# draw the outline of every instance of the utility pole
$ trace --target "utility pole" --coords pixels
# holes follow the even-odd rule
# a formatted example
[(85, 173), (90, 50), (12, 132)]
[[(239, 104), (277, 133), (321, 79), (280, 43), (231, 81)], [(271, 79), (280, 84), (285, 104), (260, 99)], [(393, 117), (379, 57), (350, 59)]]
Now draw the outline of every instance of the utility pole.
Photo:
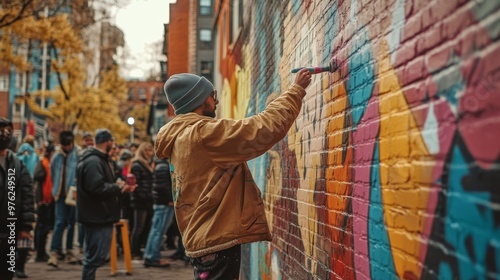
[[(47, 86), (46, 81), (47, 73), (46, 69), (47, 63), (47, 42), (43, 42), (42, 59), (42, 73), (41, 90), (42, 94), (40, 107), (45, 110), (45, 93)], [(43, 140), (46, 141), (47, 139), (46, 130), (44, 124), (43, 135)], [(49, 10), (47, 5), (45, 8), (44, 15), (47, 19)]]

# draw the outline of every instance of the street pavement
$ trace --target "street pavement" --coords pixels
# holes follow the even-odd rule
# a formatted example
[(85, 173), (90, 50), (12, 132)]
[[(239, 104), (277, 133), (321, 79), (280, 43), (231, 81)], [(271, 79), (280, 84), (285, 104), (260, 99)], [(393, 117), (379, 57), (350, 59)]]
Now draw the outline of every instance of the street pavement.
[[(142, 261), (132, 261), (132, 275), (126, 275), (122, 256), (119, 256), (118, 263), (118, 272), (116, 276), (111, 276), (110, 271), (110, 264), (108, 263), (98, 269), (96, 275), (96, 279), (111, 279), (140, 280), (166, 280), (174, 279), (176, 280), (193, 279), (193, 267), (189, 264), (186, 265), (182, 260), (171, 261), (170, 267), (166, 268), (145, 268), (142, 263)], [(82, 265), (73, 265), (67, 264), (63, 261), (59, 261), (59, 267), (56, 268), (49, 266), (44, 262), (34, 262), (34, 251), (33, 256), (27, 263), (25, 272), (29, 275), (28, 279), (39, 280), (54, 280), (52, 279), (76, 280), (81, 279), (81, 275)], [(166, 258), (175, 252), (173, 250), (161, 251), (162, 257)]]

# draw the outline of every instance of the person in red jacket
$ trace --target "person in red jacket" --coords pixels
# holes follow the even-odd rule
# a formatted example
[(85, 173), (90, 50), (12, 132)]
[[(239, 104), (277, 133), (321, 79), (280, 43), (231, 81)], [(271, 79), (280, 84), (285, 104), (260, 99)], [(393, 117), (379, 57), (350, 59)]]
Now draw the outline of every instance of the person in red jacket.
[(271, 236), (265, 213), (263, 200), (246, 162), (261, 155), (285, 137), (300, 111), (306, 88), (311, 83), (311, 74), (304, 69), (299, 71), (292, 86), (268, 105), (264, 111), (257, 115), (240, 120), (226, 119), (215, 119), (216, 106), (219, 102), (213, 84), (203, 77), (187, 73), (173, 75), (165, 82), (164, 89), (169, 103), (173, 105), (176, 115), (174, 119), (161, 128), (156, 138), (156, 155), (160, 158), (168, 158), (170, 163), (175, 213), (187, 256), (192, 258), (195, 279), (238, 279), (241, 259), (241, 244), (260, 241), (271, 241)]

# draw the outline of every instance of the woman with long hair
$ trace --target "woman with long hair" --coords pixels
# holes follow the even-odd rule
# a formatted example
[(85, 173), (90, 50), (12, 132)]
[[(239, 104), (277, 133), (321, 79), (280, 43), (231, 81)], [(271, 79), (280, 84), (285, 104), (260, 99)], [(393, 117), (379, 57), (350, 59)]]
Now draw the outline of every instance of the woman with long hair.
[(132, 161), (131, 173), (135, 175), (137, 184), (137, 187), (130, 197), (130, 203), (134, 213), (134, 223), (131, 235), (131, 247), (133, 259), (138, 260), (142, 259), (141, 247), (143, 239), (147, 238), (152, 217), (153, 207), (152, 187), (153, 183), (153, 171), (152, 160), (154, 152), (153, 145), (145, 142), (140, 144)]

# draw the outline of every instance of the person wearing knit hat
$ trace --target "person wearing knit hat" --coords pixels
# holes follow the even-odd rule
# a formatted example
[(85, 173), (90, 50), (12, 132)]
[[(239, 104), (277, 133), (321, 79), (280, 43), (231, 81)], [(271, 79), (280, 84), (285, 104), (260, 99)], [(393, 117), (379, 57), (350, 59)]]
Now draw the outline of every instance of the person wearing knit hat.
[(94, 141), (96, 145), (98, 145), (108, 141), (114, 141), (114, 138), (109, 130), (101, 128), (102, 129), (97, 129), (95, 132), (95, 137)]
[(167, 98), (175, 109), (176, 117), (161, 128), (156, 138), (155, 151), (159, 159), (167, 158), (170, 165), (175, 216), (181, 234), (186, 256), (190, 257), (194, 266), (194, 279), (212, 278), (223, 279), (238, 279), (241, 259), (241, 244), (262, 241), (270, 241), (271, 237), (261, 193), (254, 180), (246, 162), (263, 154), (286, 136), (290, 128), (299, 114), (306, 91), (311, 81), (311, 73), (306, 69), (302, 69), (295, 76), (294, 84), (279, 96), (268, 104), (266, 109), (259, 114), (239, 120), (227, 119), (215, 119), (215, 109), (219, 102), (213, 85), (204, 78), (191, 74), (179, 74), (171, 76), (166, 82), (164, 87)]
[[(164, 88), (168, 101), (174, 108), (176, 115), (184, 114), (192, 112), (204, 104), (211, 94), (216, 94), (213, 84), (204, 77), (201, 77), (193, 74), (185, 73), (172, 75), (166, 82)], [(209, 115), (207, 116), (215, 117), (215, 107), (211, 112), (208, 108), (204, 108), (208, 110), (202, 112)], [(218, 102), (215, 97), (216, 104)]]
[(84, 256), (81, 279), (95, 279), (96, 270), (106, 263), (112, 241), (114, 224), (120, 220), (121, 214), (121, 198), (124, 192), (133, 192), (138, 185), (129, 185), (125, 181), (116, 179), (114, 170), (110, 162), (109, 154), (114, 144), (114, 139), (111, 133), (108, 129), (97, 129), (94, 134), (96, 144), (94, 148), (87, 149), (78, 162), (77, 171), (78, 176), (76, 181), (77, 185), (76, 205), (77, 209), (77, 220), (82, 226), (84, 234), (84, 246), (83, 250)]

